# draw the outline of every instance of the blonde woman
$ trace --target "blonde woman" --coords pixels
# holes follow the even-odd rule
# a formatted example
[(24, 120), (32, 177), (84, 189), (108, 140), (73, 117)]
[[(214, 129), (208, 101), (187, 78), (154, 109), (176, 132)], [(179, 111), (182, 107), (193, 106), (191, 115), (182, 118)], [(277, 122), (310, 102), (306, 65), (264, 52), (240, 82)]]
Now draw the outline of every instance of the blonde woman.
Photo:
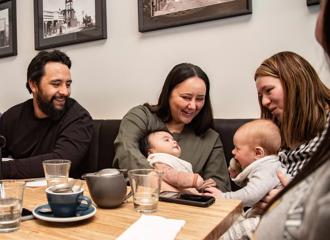
[(295, 53), (291, 52), (280, 52), (265, 60), (256, 71), (255, 76), (256, 87), (258, 92), (259, 102), (261, 110), (261, 118), (271, 119), (279, 126), (282, 139), (282, 150), (280, 156), (280, 160), (287, 168), (290, 175), (294, 177), (310, 159), (317, 149), (324, 136), (328, 126), (330, 98), (330, 90), (322, 83), (313, 67), (302, 57)]
[[(315, 137), (320, 136), (318, 143), (321, 142), (315, 153), (296, 176), (283, 191), (275, 197), (261, 220), (255, 233), (251, 239), (266, 239), (270, 240), (275, 239), (317, 239), (321, 240), (329, 239), (330, 231), (329, 225), (330, 219), (330, 190), (330, 127), (323, 137), (324, 130), (317, 131), (316, 127)], [(315, 106), (308, 103), (304, 106), (302, 106), (303, 110), (308, 109), (309, 113), (304, 113), (308, 116), (300, 120), (305, 120), (309, 115), (314, 117), (318, 115), (321, 119), (318, 126), (321, 130), (323, 120), (329, 109), (329, 90), (322, 84), (315, 84), (322, 87), (317, 90), (310, 88), (306, 98), (317, 97), (314, 102)], [(330, 4), (329, 0), (321, 1), (321, 9), (315, 31), (317, 39), (324, 49), (328, 57), (330, 56)], [(313, 132), (305, 126), (305, 132)], [(329, 124), (329, 118), (323, 125)], [(280, 122), (284, 122), (285, 118), (283, 117)], [(311, 118), (316, 122), (316, 118)], [(292, 117), (297, 119), (295, 115)], [(294, 140), (299, 138), (295, 137)]]

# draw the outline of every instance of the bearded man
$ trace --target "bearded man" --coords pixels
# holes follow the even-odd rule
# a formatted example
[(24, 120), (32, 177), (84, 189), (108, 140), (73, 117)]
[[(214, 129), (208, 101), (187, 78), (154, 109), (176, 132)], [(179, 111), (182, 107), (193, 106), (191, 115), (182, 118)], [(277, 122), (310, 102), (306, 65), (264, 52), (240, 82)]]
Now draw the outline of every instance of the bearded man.
[(44, 176), (42, 165), (42, 160), (53, 159), (66, 159), (71, 160), (71, 169), (70, 176), (78, 176), (82, 169), (84, 157), (90, 144), (93, 132), (92, 119), (90, 115), (80, 104), (70, 97), (72, 80), (70, 72), (71, 64), (70, 58), (64, 53), (56, 50), (50, 52), (44, 51), (40, 52), (33, 58), (28, 67), (26, 87), (34, 98), (28, 100), (13, 107), (6, 111), (0, 118), (0, 134), (6, 138), (6, 146), (1, 150), (4, 157), (12, 158), (12, 161), (3, 161), (2, 178), (31, 178)]

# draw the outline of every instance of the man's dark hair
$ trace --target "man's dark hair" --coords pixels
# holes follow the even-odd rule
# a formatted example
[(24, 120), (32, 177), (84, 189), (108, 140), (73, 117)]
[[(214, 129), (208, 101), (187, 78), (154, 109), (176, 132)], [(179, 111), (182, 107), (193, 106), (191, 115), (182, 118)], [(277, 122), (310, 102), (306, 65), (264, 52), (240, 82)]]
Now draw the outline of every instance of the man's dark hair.
[(162, 121), (167, 122), (172, 120), (171, 112), (169, 102), (170, 97), (173, 90), (177, 85), (192, 77), (198, 77), (203, 80), (206, 86), (206, 91), (205, 102), (203, 107), (197, 116), (188, 124), (194, 131), (196, 135), (200, 135), (210, 128), (213, 128), (213, 117), (212, 108), (211, 104), (209, 90), (210, 92), (210, 83), (208, 77), (204, 71), (199, 67), (195, 65), (188, 63), (182, 63), (177, 65), (171, 70), (166, 79), (159, 97), (157, 105), (151, 105), (147, 103), (143, 105), (148, 107), (150, 111), (156, 114)]
[(27, 71), (27, 78), (26, 87), (28, 90), (30, 94), (32, 91), (29, 85), (29, 80), (30, 80), (34, 81), (38, 86), (39, 84), (41, 79), (44, 74), (44, 69), (45, 65), (49, 62), (57, 62), (62, 63), (68, 67), (70, 70), (71, 66), (71, 61), (69, 57), (64, 53), (58, 50), (54, 50), (49, 52), (45, 51), (42, 51), (37, 54), (32, 60), (29, 65)]

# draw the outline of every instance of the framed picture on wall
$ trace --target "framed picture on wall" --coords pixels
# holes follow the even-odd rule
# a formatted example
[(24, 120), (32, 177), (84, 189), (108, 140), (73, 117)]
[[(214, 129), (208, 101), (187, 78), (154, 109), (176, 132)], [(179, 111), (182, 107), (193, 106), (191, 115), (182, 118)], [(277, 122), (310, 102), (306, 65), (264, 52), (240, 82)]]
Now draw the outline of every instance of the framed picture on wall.
[(5, 57), (17, 55), (17, 39), (16, 16), (16, 0), (0, 0), (0, 58)]
[(320, 3), (320, 0), (307, 0), (307, 6), (318, 4)]
[(35, 38), (35, 49), (39, 50), (44, 49), (79, 43), (107, 38), (106, 11), (106, 0), (34, 0), (34, 16)]
[(207, 21), (252, 13), (252, 0), (138, 0), (139, 32), (145, 32), (160, 29)]

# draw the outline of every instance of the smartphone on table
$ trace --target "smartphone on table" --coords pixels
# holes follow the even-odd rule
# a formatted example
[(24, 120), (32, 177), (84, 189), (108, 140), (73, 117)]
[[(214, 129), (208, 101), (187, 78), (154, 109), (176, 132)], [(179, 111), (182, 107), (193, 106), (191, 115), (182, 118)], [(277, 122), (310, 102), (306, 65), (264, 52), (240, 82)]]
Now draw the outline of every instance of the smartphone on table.
[(160, 201), (175, 203), (189, 205), (201, 207), (207, 207), (211, 205), (215, 202), (215, 198), (211, 196), (199, 195), (192, 194), (186, 193), (173, 192), (169, 191), (165, 191), (160, 193), (159, 198)]
[(29, 220), (34, 218), (33, 213), (29, 210), (25, 208), (22, 208), (21, 219), (23, 221)]

